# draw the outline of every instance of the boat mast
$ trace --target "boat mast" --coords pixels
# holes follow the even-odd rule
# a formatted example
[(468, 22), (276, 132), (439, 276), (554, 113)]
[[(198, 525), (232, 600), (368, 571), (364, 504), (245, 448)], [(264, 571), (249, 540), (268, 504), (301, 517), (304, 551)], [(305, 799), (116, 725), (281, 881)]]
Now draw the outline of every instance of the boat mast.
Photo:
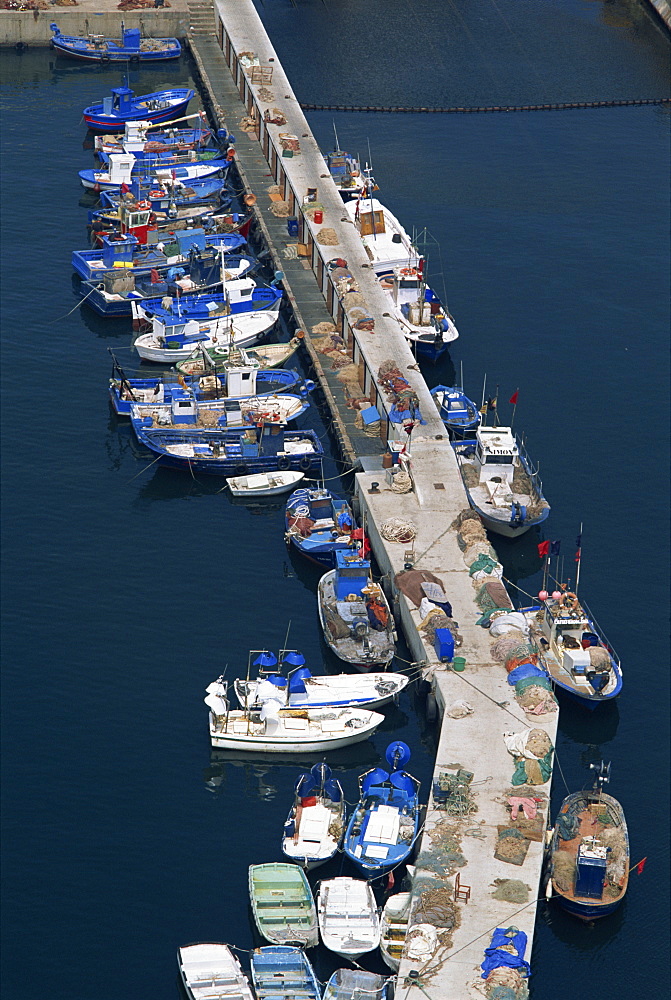
[(579, 583), (581, 560), (582, 533), (583, 529), (583, 524), (581, 521), (580, 530), (577, 541), (577, 549), (575, 558), (577, 563), (575, 591), (577, 597)]

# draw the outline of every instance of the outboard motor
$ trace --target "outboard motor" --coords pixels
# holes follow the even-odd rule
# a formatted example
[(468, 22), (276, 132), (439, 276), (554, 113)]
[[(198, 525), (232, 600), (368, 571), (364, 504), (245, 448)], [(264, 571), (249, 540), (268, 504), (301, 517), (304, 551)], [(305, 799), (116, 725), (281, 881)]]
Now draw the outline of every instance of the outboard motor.
[(591, 670), (586, 673), (586, 678), (596, 693), (599, 694), (603, 692), (608, 682), (609, 676), (609, 672), (599, 672)]
[(368, 635), (369, 627), (368, 623), (362, 620), (357, 620), (352, 626), (352, 636), (356, 639), (363, 639)]

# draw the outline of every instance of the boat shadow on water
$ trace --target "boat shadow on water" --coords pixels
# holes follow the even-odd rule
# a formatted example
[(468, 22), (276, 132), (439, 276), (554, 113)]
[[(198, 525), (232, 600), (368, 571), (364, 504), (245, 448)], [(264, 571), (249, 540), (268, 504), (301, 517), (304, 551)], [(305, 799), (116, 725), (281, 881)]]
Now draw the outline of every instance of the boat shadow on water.
[(279, 768), (293, 776), (300, 770), (309, 770), (317, 760), (324, 759), (335, 773), (376, 766), (382, 759), (371, 739), (357, 744), (326, 752), (297, 754), (289, 753), (266, 754), (214, 749), (210, 752), (210, 765), (202, 772), (207, 789), (216, 794), (222, 792), (226, 785), (228, 768), (244, 768), (248, 794), (264, 801), (275, 796), (276, 792), (275, 786), (265, 779), (270, 775), (277, 776)]
[(553, 901), (547, 902), (539, 907), (539, 917), (558, 939), (574, 950), (596, 954), (620, 935), (626, 918), (627, 900), (626, 895), (619, 907), (603, 919), (599, 919), (589, 922), (576, 920), (575, 916), (558, 906)]

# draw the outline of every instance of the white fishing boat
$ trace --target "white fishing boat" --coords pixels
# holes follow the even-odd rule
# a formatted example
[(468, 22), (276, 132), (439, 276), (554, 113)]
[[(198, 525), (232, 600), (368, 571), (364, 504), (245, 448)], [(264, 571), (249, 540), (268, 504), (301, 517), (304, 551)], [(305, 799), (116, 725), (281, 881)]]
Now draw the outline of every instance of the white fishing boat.
[(330, 950), (352, 961), (377, 948), (380, 942), (380, 923), (374, 894), (368, 882), (348, 877), (338, 877), (321, 882), (317, 903), (319, 928), (324, 945)]
[(310, 771), (299, 775), (294, 788), (294, 801), (284, 826), (282, 841), (282, 852), (288, 860), (298, 864), (307, 871), (311, 870), (331, 859), (337, 852), (344, 833), (346, 814), (346, 803), (340, 782), (333, 778), (331, 768), (324, 762), (313, 766)]
[(203, 322), (185, 317), (179, 322), (167, 324), (157, 316), (153, 318), (151, 332), (138, 336), (133, 345), (142, 359), (154, 362), (171, 365), (191, 357), (196, 346), (200, 344), (210, 351), (234, 347), (247, 347), (252, 345), (275, 326), (280, 312), (262, 310), (257, 312), (218, 317)]
[(487, 529), (509, 538), (516, 538), (543, 522), (549, 516), (550, 506), (544, 498), (538, 468), (534, 469), (528, 454), (509, 426), (479, 426), (474, 440), (453, 442), (459, 468), (471, 507), (480, 515)]
[(424, 354), (431, 360), (436, 360), (459, 335), (453, 319), (436, 294), (426, 282), (424, 272), (424, 260), (420, 259), (417, 265), (395, 267), (390, 271), (380, 276), (379, 281), (389, 300), (392, 313), (407, 340), (419, 353)]
[(260, 712), (230, 709), (226, 682), (220, 679), (209, 685), (205, 702), (209, 709), (209, 728), (212, 747), (269, 753), (283, 753), (322, 752), (360, 742), (372, 735), (385, 718), (380, 714), (361, 709), (324, 709), (318, 710), (284, 709), (276, 702), (265, 702)]
[(411, 907), (412, 892), (400, 892), (391, 896), (386, 902), (382, 911), (380, 923), (380, 951), (383, 959), (387, 966), (395, 972), (399, 968), (407, 933)]
[(348, 969), (342, 968), (335, 971), (331, 976), (325, 988), (322, 1000), (391, 1000), (393, 993), (393, 983), (383, 976), (360, 969)]
[(171, 402), (162, 403), (130, 403), (130, 421), (134, 429), (140, 427), (144, 429), (174, 427), (198, 429), (246, 428), (250, 426), (271, 425), (284, 426), (305, 412), (309, 405), (302, 397), (285, 393), (269, 396), (254, 396), (215, 400), (197, 400), (188, 388), (179, 391), (173, 390)]
[(262, 473), (230, 478), (226, 482), (233, 496), (251, 499), (282, 494), (291, 490), (304, 478), (304, 474), (300, 472), (281, 471), (270, 473)]
[(378, 199), (364, 195), (356, 200), (346, 202), (344, 208), (358, 232), (376, 275), (391, 271), (395, 268), (417, 268), (422, 257), (397, 218)]
[[(390, 672), (327, 675), (313, 676), (308, 667), (304, 666), (304, 657), (297, 650), (281, 651), (279, 666), (273, 670), (259, 669), (259, 678), (250, 680), (238, 677), (233, 683), (235, 692), (241, 707), (259, 709), (265, 700), (280, 700), (284, 706), (293, 708), (356, 707), (379, 708), (396, 699), (409, 683), (409, 678), (403, 674)], [(285, 678), (278, 671), (284, 666), (293, 666)], [(303, 663), (296, 663), (298, 657)]]
[(253, 366), (260, 369), (280, 368), (292, 357), (302, 342), (300, 338), (294, 337), (288, 343), (260, 345), (256, 347), (245, 349), (239, 348), (237, 344), (212, 352), (198, 347), (192, 356), (185, 361), (178, 362), (176, 366), (180, 372), (190, 375), (208, 374), (228, 366)]
[(223, 943), (195, 943), (178, 948), (178, 963), (181, 980), (187, 996), (191, 1000), (253, 1000), (253, 994), (249, 983), (241, 968), (239, 961), (233, 956), (228, 945)]

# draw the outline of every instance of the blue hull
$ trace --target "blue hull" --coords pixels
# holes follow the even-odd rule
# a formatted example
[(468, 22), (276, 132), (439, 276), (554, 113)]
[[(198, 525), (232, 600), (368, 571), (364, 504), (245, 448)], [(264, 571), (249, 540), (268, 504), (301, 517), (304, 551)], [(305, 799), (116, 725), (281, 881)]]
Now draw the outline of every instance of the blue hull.
[(621, 898), (610, 903), (604, 904), (585, 903), (572, 900), (566, 898), (559, 894), (553, 896), (565, 911), (587, 922), (592, 922), (595, 920), (609, 915), (617, 909), (622, 901)]
[[(299, 553), (312, 562), (329, 570), (336, 568), (336, 552), (353, 552), (361, 543), (351, 544), (349, 533), (340, 534), (336, 527), (336, 519), (345, 516), (349, 521), (347, 531), (355, 529), (356, 525), (347, 501), (328, 490), (310, 489), (301, 488), (292, 494), (288, 499), (285, 510), (285, 529), (289, 543)], [(297, 516), (309, 516), (313, 521), (325, 517), (333, 523), (322, 529), (312, 529), (311, 534), (305, 538), (290, 532), (290, 520)], [(300, 508), (307, 511), (307, 515), (297, 513)], [(319, 505), (324, 510), (317, 510), (315, 505)]]
[(564, 694), (574, 702), (578, 703), (589, 711), (593, 711), (603, 704), (609, 703), (619, 696), (622, 686), (622, 676), (617, 670), (618, 681), (616, 687), (613, 692), (606, 695), (602, 695), (584, 696), (574, 689), (565, 685), (553, 677), (551, 679), (556, 688)]
[(432, 362), (438, 361), (448, 350), (449, 345), (442, 341), (437, 344), (429, 342), (419, 341), (410, 341), (411, 349), (418, 355)]
[[(136, 97), (127, 87), (113, 88), (109, 109), (103, 102), (92, 105), (84, 109), (83, 118), (88, 127), (96, 131), (105, 132), (122, 132), (125, 122), (141, 120), (156, 123), (167, 122), (184, 114), (190, 101), (194, 96), (194, 90), (187, 88), (178, 88), (171, 90), (161, 91)], [(162, 106), (166, 101), (171, 102), (166, 106)]]

